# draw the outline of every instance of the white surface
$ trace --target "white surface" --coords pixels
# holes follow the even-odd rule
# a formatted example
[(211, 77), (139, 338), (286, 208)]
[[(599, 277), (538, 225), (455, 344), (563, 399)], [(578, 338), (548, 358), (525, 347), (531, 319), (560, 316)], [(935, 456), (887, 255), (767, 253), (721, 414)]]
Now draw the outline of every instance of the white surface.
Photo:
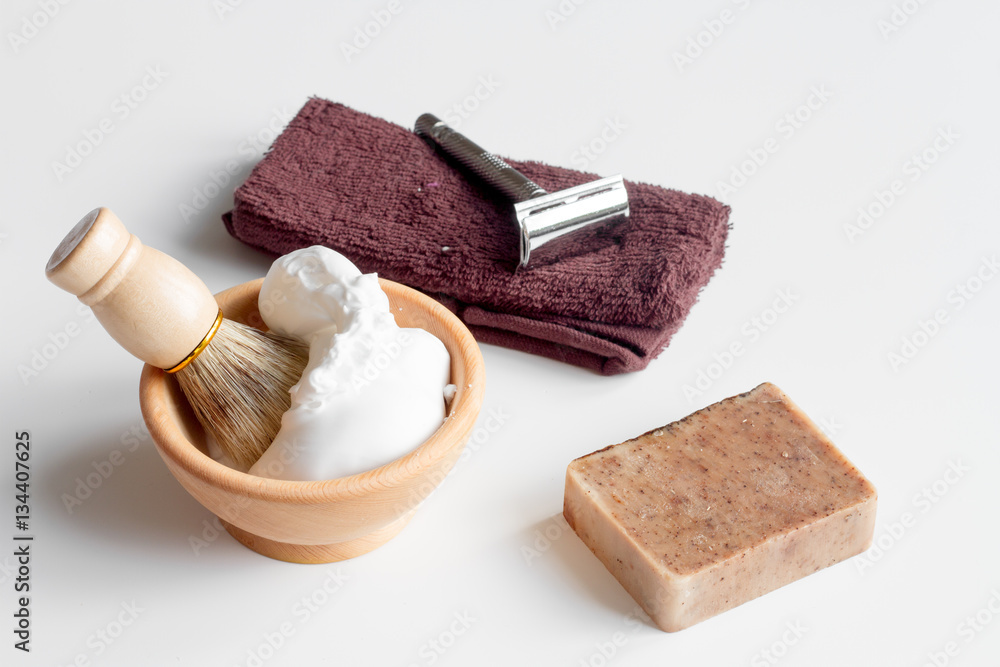
[[(644, 3), (410, 2), (349, 62), (340, 48), (390, 3), (244, 2), (220, 17), (217, 2), (66, 4), (16, 51), (9, 38), (49, 2), (16, 0), (0, 10), (3, 105), (0, 242), (4, 318), (0, 540), (13, 545), (13, 433), (28, 428), (32, 437), (32, 648), (30, 657), (12, 649), (12, 557), (1, 556), (2, 664), (247, 665), (269, 640), (281, 646), (263, 664), (490, 665), (762, 665), (773, 646), (785, 665), (910, 664), (993, 665), (1000, 650), (997, 384), (1000, 280), (987, 281), (969, 302), (953, 291), (997, 258), (999, 7), (993, 2), (897, 2), (917, 12), (887, 37), (878, 26), (892, 17), (894, 2), (803, 3), (787, 2)], [(226, 235), (218, 217), (272, 135), (313, 94), (408, 125), (424, 110), (455, 118), (454, 104), (478, 107), (459, 126), (481, 144), (501, 153), (708, 194), (753, 152), (778, 147), (740, 189), (724, 198), (733, 208), (727, 258), (667, 350), (641, 373), (610, 378), (496, 347), (484, 346), (489, 382), (483, 416), (468, 457), (395, 540), (367, 556), (331, 566), (298, 566), (268, 560), (211, 531), (209, 513), (180, 489), (142, 433), (136, 391), (140, 367), (42, 275), (49, 253), (84, 213), (109, 204), (147, 244), (176, 256), (217, 290), (265, 274), (269, 260)], [(816, 419), (879, 489), (879, 560), (845, 562), (678, 634), (669, 635), (627, 616), (636, 606), (578, 539), (559, 524), (565, 466), (572, 458), (654, 428), (766, 380), (774, 381)], [(910, 362), (895, 370), (887, 357), (940, 309), (947, 319)], [(732, 20), (689, 66), (680, 69), (673, 58), (726, 8)], [(843, 229), (899, 179), (895, 203), (852, 243)], [(70, 514), (60, 498), (112, 457), (121, 464)], [(682, 392), (736, 341), (744, 350), (699, 397)], [(76, 333), (27, 384), (16, 371), (68, 327)], [(100, 144), (60, 181), (51, 165), (103, 125)], [(950, 129), (957, 137), (925, 172), (907, 163)], [(108, 645), (97, 637), (117, 619), (133, 601), (143, 611)], [(210, 176), (230, 164), (239, 174), (215, 194)], [(133, 110), (121, 98), (145, 81), (148, 90)], [(774, 320), (769, 309), (782, 292), (794, 302)], [(783, 118), (798, 111), (809, 118), (796, 129)], [(599, 153), (590, 162), (578, 147), (592, 142)], [(563, 22), (549, 23), (560, 7), (574, 10)], [(180, 206), (202, 206), (185, 221)], [(207, 539), (196, 554), (189, 538)]]

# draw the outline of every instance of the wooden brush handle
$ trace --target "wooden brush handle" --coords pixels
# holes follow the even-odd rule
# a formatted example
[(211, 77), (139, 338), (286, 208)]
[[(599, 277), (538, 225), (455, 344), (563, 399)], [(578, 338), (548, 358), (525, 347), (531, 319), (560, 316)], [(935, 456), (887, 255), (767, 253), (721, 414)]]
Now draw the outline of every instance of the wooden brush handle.
[(181, 263), (166, 254), (145, 246), (129, 232), (115, 214), (106, 208), (99, 208), (87, 214), (65, 238), (49, 259), (46, 269), (48, 279), (61, 288), (79, 297), (80, 301), (91, 307), (97, 318), (114, 339), (135, 356), (157, 368), (171, 368), (184, 360), (209, 332), (219, 314), (219, 306), (206, 285)]

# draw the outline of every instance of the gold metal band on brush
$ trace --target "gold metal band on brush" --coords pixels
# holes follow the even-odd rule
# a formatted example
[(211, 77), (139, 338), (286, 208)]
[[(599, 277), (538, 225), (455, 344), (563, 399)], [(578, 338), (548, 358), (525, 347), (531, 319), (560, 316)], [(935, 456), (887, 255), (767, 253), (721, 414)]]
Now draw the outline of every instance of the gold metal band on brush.
[(183, 369), (192, 361), (209, 345), (220, 326), (223, 320), (223, 313), (220, 308), (218, 315), (213, 324), (203, 339), (185, 359), (170, 369), (163, 369), (168, 373), (175, 373)]

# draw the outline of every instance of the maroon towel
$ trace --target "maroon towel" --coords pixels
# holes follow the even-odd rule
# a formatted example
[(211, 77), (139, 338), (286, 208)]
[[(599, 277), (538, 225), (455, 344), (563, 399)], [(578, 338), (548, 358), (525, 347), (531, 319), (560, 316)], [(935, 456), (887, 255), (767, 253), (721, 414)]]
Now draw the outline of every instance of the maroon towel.
[[(590, 368), (607, 375), (643, 369), (666, 345), (682, 323), (699, 292), (722, 262), (729, 208), (713, 199), (626, 181), (631, 211), (629, 221), (614, 231), (575, 243), (561, 260), (512, 271), (517, 262), (517, 234), (510, 205), (461, 172), (408, 129), (315, 97), (308, 101), (235, 194), (235, 209), (222, 217), (232, 236), (276, 256), (316, 243), (331, 247), (351, 259), (360, 269), (420, 289), (450, 306), (481, 342), (497, 344)], [(538, 163), (509, 160), (510, 164), (550, 192), (595, 180), (598, 176)]]

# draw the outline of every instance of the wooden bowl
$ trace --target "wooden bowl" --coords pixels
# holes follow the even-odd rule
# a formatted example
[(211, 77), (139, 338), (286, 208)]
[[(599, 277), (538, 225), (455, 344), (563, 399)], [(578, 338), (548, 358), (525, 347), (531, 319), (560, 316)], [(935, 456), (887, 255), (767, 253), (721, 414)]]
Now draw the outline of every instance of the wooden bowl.
[[(411, 288), (385, 280), (379, 280), (400, 326), (424, 328), (442, 340), (451, 355), (451, 382), (458, 387), (446, 419), (430, 438), (405, 456), (368, 472), (325, 481), (294, 482), (253, 476), (225, 466), (207, 455), (205, 434), (173, 377), (147, 364), (141, 374), (140, 401), (143, 415), (158, 451), (173, 475), (192, 496), (219, 517), (229, 533), (248, 548), (270, 557), (291, 562), (318, 563), (337, 561), (364, 554), (391, 539), (405, 526), (422, 500), (434, 490), (457, 461), (473, 428), (483, 401), (485, 376), (480, 349), (465, 325), (441, 304)], [(263, 278), (231, 288), (215, 296), (226, 317), (264, 329), (256, 304)]]

